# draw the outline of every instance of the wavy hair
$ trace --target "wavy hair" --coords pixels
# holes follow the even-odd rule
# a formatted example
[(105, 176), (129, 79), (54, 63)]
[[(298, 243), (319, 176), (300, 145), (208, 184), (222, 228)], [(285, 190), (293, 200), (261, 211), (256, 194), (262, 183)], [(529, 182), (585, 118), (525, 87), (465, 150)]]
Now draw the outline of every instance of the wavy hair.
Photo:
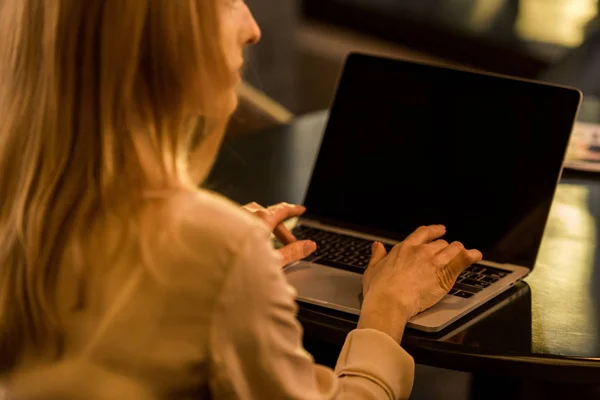
[[(55, 288), (60, 267), (67, 253), (84, 275), (90, 226), (107, 218), (121, 222), (120, 232), (134, 232), (139, 221), (132, 217), (144, 190), (166, 190), (196, 186), (190, 176), (189, 156), (198, 133), (207, 134), (206, 127), (198, 126), (198, 113), (220, 130), (226, 122), (226, 107), (219, 103), (219, 90), (230, 85), (226, 58), (221, 41), (217, 0), (2, 0), (0, 6), (0, 228), (0, 370), (12, 369), (23, 352), (43, 353), (50, 349), (61, 352), (62, 330), (57, 308)], [(94, 246), (101, 246), (103, 241), (94, 239)]]

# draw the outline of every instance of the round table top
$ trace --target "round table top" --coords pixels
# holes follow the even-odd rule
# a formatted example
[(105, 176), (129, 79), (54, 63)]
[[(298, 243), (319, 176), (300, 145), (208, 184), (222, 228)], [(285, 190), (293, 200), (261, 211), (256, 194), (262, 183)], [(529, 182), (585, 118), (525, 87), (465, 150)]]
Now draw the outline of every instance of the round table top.
[[(472, 372), (498, 373), (567, 381), (597, 382), (600, 375), (600, 257), (596, 240), (600, 235), (600, 176), (584, 175), (566, 171), (557, 191), (535, 269), (526, 280), (435, 335), (408, 329), (402, 344), (418, 363)], [(319, 112), (299, 118), (289, 125), (226, 142), (209, 179), (208, 187), (226, 195), (239, 203), (254, 201), (264, 204), (281, 202), (302, 203), (327, 119), (327, 112)], [(307, 339), (324, 343), (339, 352), (347, 333), (356, 326), (357, 317), (312, 306), (302, 305), (299, 314)]]

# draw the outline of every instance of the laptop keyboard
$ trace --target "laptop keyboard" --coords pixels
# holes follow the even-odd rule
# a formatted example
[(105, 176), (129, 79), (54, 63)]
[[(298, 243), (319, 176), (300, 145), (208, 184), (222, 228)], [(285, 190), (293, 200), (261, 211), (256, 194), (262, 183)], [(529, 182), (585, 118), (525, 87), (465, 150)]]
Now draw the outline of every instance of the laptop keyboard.
[[(306, 226), (297, 226), (292, 232), (298, 240), (310, 239), (317, 243), (317, 250), (304, 260), (329, 266), (361, 273), (366, 269), (371, 257), (371, 248), (373, 241), (327, 231)], [(461, 273), (449, 294), (463, 298), (469, 298), (509, 274), (511, 272), (491, 267), (474, 264)], [(383, 244), (388, 252), (392, 249), (394, 245)]]

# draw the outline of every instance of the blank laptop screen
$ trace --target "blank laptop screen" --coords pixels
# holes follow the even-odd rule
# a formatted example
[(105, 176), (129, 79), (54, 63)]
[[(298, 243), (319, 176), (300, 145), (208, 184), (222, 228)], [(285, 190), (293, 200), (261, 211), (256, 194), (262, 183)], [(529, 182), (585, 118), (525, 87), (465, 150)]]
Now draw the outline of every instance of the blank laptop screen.
[(348, 59), (339, 87), (305, 202), (311, 218), (401, 239), (422, 224), (443, 224), (447, 226), (447, 240), (461, 240), (467, 247), (482, 250), (487, 260), (533, 267), (561, 169), (572, 126), (580, 101), (580, 94), (576, 90), (423, 65), (353, 54)]

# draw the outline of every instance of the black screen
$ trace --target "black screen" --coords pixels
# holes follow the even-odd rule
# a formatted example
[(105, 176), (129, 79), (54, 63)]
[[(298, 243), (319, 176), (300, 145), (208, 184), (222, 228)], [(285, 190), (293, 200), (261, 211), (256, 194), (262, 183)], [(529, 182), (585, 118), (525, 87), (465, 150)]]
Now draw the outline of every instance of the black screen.
[(401, 239), (422, 224), (445, 224), (447, 228), (446, 240), (461, 240), (467, 247), (481, 250), (487, 260), (533, 267), (561, 169), (570, 134), (580, 101), (580, 93), (576, 90), (475, 73), (354, 54), (348, 58), (323, 140), (305, 203), (310, 217)]

